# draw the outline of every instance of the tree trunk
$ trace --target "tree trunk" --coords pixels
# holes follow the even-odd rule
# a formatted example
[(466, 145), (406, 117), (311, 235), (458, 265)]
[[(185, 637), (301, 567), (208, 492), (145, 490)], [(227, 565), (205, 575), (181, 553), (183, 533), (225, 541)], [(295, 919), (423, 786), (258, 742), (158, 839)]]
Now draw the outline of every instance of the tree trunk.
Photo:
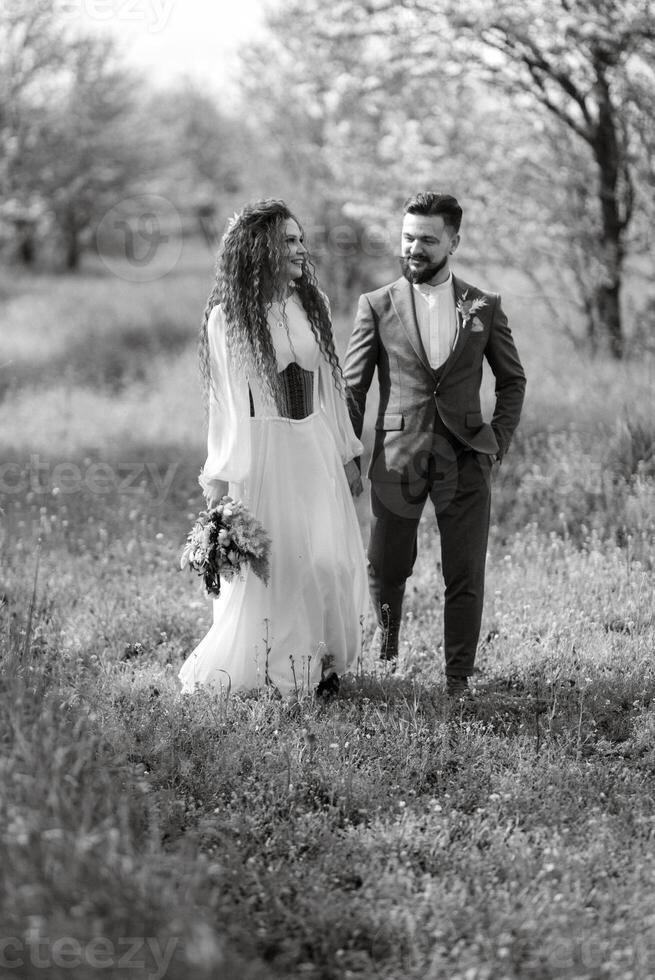
[(65, 261), (66, 270), (73, 271), (77, 270), (79, 266), (80, 255), (79, 236), (76, 227), (69, 226), (66, 230), (65, 235), (65, 246), (66, 250)]
[(624, 352), (624, 340), (620, 308), (620, 279), (613, 284), (602, 284), (597, 288), (596, 297), (596, 304), (599, 320), (603, 324), (608, 341), (610, 353), (617, 359), (622, 359)]
[(20, 260), (25, 266), (33, 266), (35, 261), (36, 249), (35, 230), (36, 226), (35, 222), (29, 219), (15, 219), (14, 224), (16, 232), (17, 246), (17, 253)]
[(623, 271), (624, 249), (623, 242), (624, 222), (621, 215), (619, 200), (619, 168), (620, 150), (618, 145), (613, 106), (603, 64), (596, 64), (598, 104), (598, 119), (594, 149), (600, 177), (601, 240), (601, 252), (604, 268), (604, 278), (596, 288), (596, 309), (607, 338), (611, 354), (619, 360), (624, 355), (624, 340), (620, 306), (620, 299)]
[(584, 296), (584, 307), (586, 322), (587, 343), (592, 355), (596, 354), (598, 350), (598, 323), (599, 319), (597, 298), (594, 296)]

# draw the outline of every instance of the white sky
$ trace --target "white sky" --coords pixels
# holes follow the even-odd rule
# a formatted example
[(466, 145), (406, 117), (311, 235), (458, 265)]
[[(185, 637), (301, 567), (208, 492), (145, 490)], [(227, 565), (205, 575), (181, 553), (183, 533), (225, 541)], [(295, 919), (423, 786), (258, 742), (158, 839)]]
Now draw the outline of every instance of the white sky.
[(141, 68), (154, 85), (166, 84), (176, 77), (188, 77), (205, 82), (213, 89), (228, 87), (237, 65), (235, 54), (240, 44), (262, 32), (265, 10), (275, 5), (275, 0), (56, 0), (64, 12), (87, 31), (109, 31), (117, 37), (127, 61)]

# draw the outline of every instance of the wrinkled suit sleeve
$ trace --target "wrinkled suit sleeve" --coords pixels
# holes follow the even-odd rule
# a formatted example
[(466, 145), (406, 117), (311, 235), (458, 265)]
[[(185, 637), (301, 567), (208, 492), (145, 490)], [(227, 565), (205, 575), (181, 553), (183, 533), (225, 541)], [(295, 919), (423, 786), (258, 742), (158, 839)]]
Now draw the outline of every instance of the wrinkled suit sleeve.
[(494, 311), (489, 340), (485, 351), (485, 355), (495, 377), (495, 387), (496, 401), (491, 425), (499, 445), (498, 459), (502, 459), (509, 446), (513, 434), (519, 422), (526, 388), (526, 377), (509, 327), (507, 318), (502, 308), (500, 296), (496, 296)]
[(340, 458), (344, 464), (361, 455), (363, 448), (361, 443), (354, 432), (344, 396), (335, 386), (331, 368), (325, 358), (321, 357), (319, 372), (319, 396), (321, 407), (332, 433)]
[(361, 438), (367, 396), (373, 377), (378, 359), (379, 342), (376, 316), (367, 296), (361, 295), (359, 301), (355, 325), (350, 340), (344, 364), (344, 374), (347, 386), (349, 408), (354, 430), (357, 436)]

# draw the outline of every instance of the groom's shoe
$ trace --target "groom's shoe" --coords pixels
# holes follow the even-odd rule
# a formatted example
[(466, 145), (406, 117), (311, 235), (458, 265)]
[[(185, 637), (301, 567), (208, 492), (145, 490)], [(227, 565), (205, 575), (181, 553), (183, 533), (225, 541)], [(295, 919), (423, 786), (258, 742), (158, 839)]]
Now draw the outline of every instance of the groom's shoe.
[(371, 651), (376, 658), (386, 662), (395, 669), (398, 658), (399, 630), (398, 624), (392, 624), (388, 627), (378, 625), (374, 634), (371, 646)]
[(464, 698), (469, 699), (473, 696), (468, 684), (468, 677), (465, 675), (446, 675), (446, 693), (449, 698), (456, 699)]

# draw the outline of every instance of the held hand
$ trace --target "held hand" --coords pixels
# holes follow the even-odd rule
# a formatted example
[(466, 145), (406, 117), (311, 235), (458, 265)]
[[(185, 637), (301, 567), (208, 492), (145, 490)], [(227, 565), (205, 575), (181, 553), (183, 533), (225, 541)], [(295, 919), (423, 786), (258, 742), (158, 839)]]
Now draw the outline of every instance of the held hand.
[(213, 481), (205, 487), (204, 492), (205, 500), (207, 505), (207, 509), (210, 510), (217, 506), (223, 496), (228, 495), (229, 485), (227, 481)]
[(363, 488), (360, 470), (354, 459), (344, 465), (344, 469), (351, 493), (353, 497), (357, 497), (363, 492)]

